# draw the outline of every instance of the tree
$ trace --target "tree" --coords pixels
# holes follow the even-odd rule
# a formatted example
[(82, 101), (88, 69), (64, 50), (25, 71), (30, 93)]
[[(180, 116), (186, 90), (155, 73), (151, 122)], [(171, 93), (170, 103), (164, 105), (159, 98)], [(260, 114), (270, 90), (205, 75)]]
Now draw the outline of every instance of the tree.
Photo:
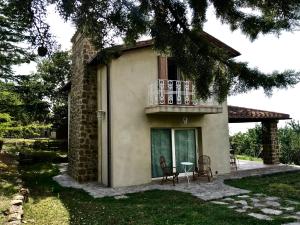
[[(213, 95), (217, 95), (219, 101), (224, 100), (229, 93), (239, 93), (262, 87), (268, 95), (275, 88), (284, 88), (299, 82), (299, 73), (292, 71), (276, 72), (265, 74), (256, 69), (249, 68), (247, 64), (230, 59), (227, 51), (216, 46), (208, 41), (203, 30), (203, 25), (206, 20), (206, 13), (210, 4), (214, 8), (216, 16), (224, 23), (229, 24), (232, 30), (239, 29), (253, 41), (260, 34), (274, 33), (279, 34), (283, 30), (291, 31), (299, 26), (299, 16), (300, 2), (296, 0), (285, 1), (281, 0), (190, 0), (186, 1), (178, 0), (141, 0), (137, 1), (131, 0), (105, 0), (27, 0), (23, 1), (9, 0), (9, 4), (17, 2), (21, 5), (27, 4), (30, 13), (25, 13), (22, 17), (29, 17), (38, 22), (44, 21), (35, 15), (44, 15), (47, 4), (54, 3), (62, 16), (67, 20), (73, 21), (79, 31), (91, 39), (96, 47), (100, 50), (113, 44), (116, 37), (122, 37), (126, 43), (133, 43), (140, 37), (145, 34), (154, 38), (154, 46), (157, 51), (174, 56), (182, 71), (191, 79), (195, 81), (198, 95), (205, 99)], [(38, 34), (42, 33), (37, 30)]]
[(37, 71), (34, 76), (39, 80), (44, 88), (44, 96), (49, 98), (50, 102), (54, 105), (66, 100), (66, 93), (62, 92), (61, 88), (65, 86), (70, 79), (71, 75), (71, 60), (70, 55), (68, 51), (57, 51), (51, 55), (51, 57), (45, 59), (40, 62), (37, 66)]
[(67, 83), (70, 79), (71, 75), (71, 60), (69, 52), (65, 51), (57, 51), (51, 55), (51, 57), (45, 59), (40, 62), (37, 67), (37, 71), (34, 75), (39, 81), (41, 86), (43, 87), (43, 92), (44, 98), (48, 99), (50, 104), (51, 116), (50, 120), (54, 128), (58, 130), (66, 130), (68, 121), (67, 119), (68, 113), (68, 107), (67, 103), (68, 99), (67, 93), (61, 90)]
[(260, 157), (263, 148), (262, 143), (262, 128), (260, 125), (256, 125), (255, 128), (249, 129), (248, 128), (247, 132), (243, 133), (240, 132), (232, 136), (230, 136), (230, 141), (231, 147), (235, 150), (237, 154), (245, 155), (255, 157)]
[(0, 78), (5, 79), (11, 78), (12, 74), (13, 75), (11, 66), (23, 63), (30, 61), (32, 58), (31, 54), (24, 48), (17, 45), (26, 40), (26, 36), (23, 31), (26, 30), (27, 25), (20, 20), (12, 17), (8, 14), (13, 13), (10, 9), (4, 2), (5, 1), (0, 1)]
[(67, 81), (70, 79), (71, 71), (71, 65), (70, 56), (67, 51), (59, 51), (52, 54), (51, 56), (40, 61), (37, 66), (37, 72), (29, 75), (19, 77), (19, 79), (12, 82), (0, 82), (0, 113), (8, 113), (17, 122), (24, 125), (35, 122), (44, 123), (54, 123), (54, 127), (66, 126), (67, 122), (67, 93), (62, 91), (61, 88), (66, 85)]
[(44, 123), (49, 120), (49, 104), (44, 98), (43, 92), (44, 87), (32, 76), (25, 76), (17, 82), (13, 83), (5, 83), (0, 81), (0, 113), (6, 113), (10, 115), (14, 121), (15, 125), (18, 124), (26, 125), (30, 123), (37, 122)]
[(33, 52), (33, 48), (44, 46), (50, 49), (55, 48), (55, 43), (49, 31), (49, 25), (44, 22), (46, 17), (46, 6), (42, 1), (32, 0), (0, 0), (0, 80), (15, 80), (18, 76), (13, 75), (12, 66), (31, 62), (29, 61), (35, 60), (35, 55)]
[(292, 121), (287, 123), (284, 127), (279, 129), (278, 131), (279, 135), (280, 153), (280, 161), (284, 163), (294, 163), (298, 165), (300, 165), (300, 121), (296, 121), (292, 120)]

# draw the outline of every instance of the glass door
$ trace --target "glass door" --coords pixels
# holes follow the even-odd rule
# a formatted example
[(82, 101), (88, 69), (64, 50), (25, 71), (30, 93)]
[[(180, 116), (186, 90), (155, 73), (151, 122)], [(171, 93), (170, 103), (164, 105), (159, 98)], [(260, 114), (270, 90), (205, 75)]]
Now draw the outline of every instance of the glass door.
[(152, 177), (159, 177), (163, 176), (161, 167), (160, 166), (160, 156), (164, 156), (166, 161), (167, 165), (171, 167), (173, 163), (172, 158), (172, 148), (171, 133), (171, 129), (152, 129), (151, 132), (151, 151)]
[(196, 160), (196, 138), (195, 129), (186, 129), (182, 130), (178, 129), (179, 130), (175, 129), (174, 132), (175, 151), (176, 163), (176, 167), (178, 172), (182, 173), (184, 172), (184, 168), (181, 164), (181, 162), (192, 162), (195, 166)]

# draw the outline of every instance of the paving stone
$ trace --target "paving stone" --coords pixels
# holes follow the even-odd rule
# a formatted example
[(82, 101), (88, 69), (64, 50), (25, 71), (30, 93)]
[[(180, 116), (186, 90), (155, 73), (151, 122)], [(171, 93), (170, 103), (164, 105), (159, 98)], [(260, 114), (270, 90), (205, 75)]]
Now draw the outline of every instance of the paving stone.
[(300, 216), (300, 212), (296, 212), (295, 214), (299, 216)]
[(298, 216), (292, 215), (287, 215), (289, 216), (285, 216), (282, 218), (289, 219), (294, 219), (299, 220), (300, 218)]
[(236, 204), (244, 205), (244, 206), (248, 205), (247, 201), (243, 200), (241, 200), (233, 202)]
[(280, 207), (281, 210), (290, 211), (292, 211), (296, 208), (292, 207)]
[(277, 197), (270, 196), (265, 198), (267, 201), (277, 201), (281, 198)]
[(21, 220), (14, 220), (16, 221), (11, 221), (6, 223), (5, 225), (21, 225), (22, 224)]
[(277, 210), (269, 208), (264, 208), (260, 210), (262, 211), (262, 212), (266, 214), (273, 215), (281, 215), (282, 213), (282, 211), (281, 210)]
[(237, 209), (234, 211), (241, 213), (243, 213), (247, 211), (244, 209)]
[(253, 196), (262, 197), (266, 195), (261, 193), (256, 193), (252, 195), (255, 195)]
[(17, 195), (12, 198), (15, 200), (20, 200), (24, 201), (24, 196), (22, 195)]
[(240, 198), (250, 198), (250, 196), (248, 195), (241, 195), (236, 197)]
[(251, 201), (255, 203), (259, 202), (260, 200), (256, 198), (250, 198)]
[(9, 207), (9, 212), (10, 214), (14, 213), (18, 213), (22, 215), (23, 215), (23, 209), (22, 205), (11, 205), (10, 209)]
[(265, 207), (267, 206), (264, 204), (259, 203), (255, 203), (252, 205), (256, 208), (260, 208)]
[(228, 205), (228, 203), (226, 202), (216, 201), (212, 201), (210, 202), (215, 204), (222, 205)]
[(234, 201), (236, 199), (231, 198), (227, 197), (229, 198), (224, 198), (223, 201)]
[(8, 217), (8, 222), (13, 221), (21, 220), (21, 214), (17, 213), (11, 213), (13, 214), (9, 214)]
[(11, 203), (11, 205), (20, 205), (24, 202), (21, 200), (12, 200)]
[(263, 214), (255, 213), (249, 213), (248, 215), (257, 219), (264, 220), (273, 220), (271, 217)]
[(294, 222), (290, 223), (286, 223), (282, 225), (300, 225), (300, 222)]
[(241, 208), (246, 210), (250, 209), (253, 209), (253, 207), (251, 206), (245, 206)]
[(282, 205), (280, 203), (273, 201), (267, 201), (264, 203), (268, 206), (275, 207), (279, 207)]
[(300, 202), (295, 201), (291, 200), (286, 200), (287, 203), (295, 205), (299, 205), (300, 203)]
[(233, 205), (231, 205), (226, 208), (233, 209), (238, 207), (234, 205)]
[(117, 195), (119, 196), (114, 196), (115, 199), (127, 199), (129, 197), (125, 195)]

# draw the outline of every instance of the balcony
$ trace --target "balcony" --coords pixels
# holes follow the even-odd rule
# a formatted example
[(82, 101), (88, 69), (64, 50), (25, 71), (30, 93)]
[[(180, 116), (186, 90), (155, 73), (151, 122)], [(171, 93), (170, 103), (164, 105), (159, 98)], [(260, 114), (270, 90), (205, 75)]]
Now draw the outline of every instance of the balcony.
[(212, 98), (205, 101), (196, 98), (196, 93), (195, 86), (192, 81), (172, 80), (167, 80), (159, 79), (149, 85), (148, 94), (148, 104), (145, 110), (145, 114), (172, 114), (176, 113), (181, 114), (209, 114), (222, 113), (222, 106), (216, 101)]

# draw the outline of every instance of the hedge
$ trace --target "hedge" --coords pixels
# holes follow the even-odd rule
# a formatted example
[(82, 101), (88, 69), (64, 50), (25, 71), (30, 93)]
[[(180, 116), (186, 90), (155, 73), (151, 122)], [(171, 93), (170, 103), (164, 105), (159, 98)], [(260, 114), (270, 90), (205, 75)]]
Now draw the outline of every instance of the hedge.
[(31, 125), (22, 126), (10, 127), (0, 127), (0, 134), (2, 134), (2, 137), (7, 138), (32, 138), (45, 137), (46, 132), (47, 132), (51, 129), (51, 125), (29, 124)]

